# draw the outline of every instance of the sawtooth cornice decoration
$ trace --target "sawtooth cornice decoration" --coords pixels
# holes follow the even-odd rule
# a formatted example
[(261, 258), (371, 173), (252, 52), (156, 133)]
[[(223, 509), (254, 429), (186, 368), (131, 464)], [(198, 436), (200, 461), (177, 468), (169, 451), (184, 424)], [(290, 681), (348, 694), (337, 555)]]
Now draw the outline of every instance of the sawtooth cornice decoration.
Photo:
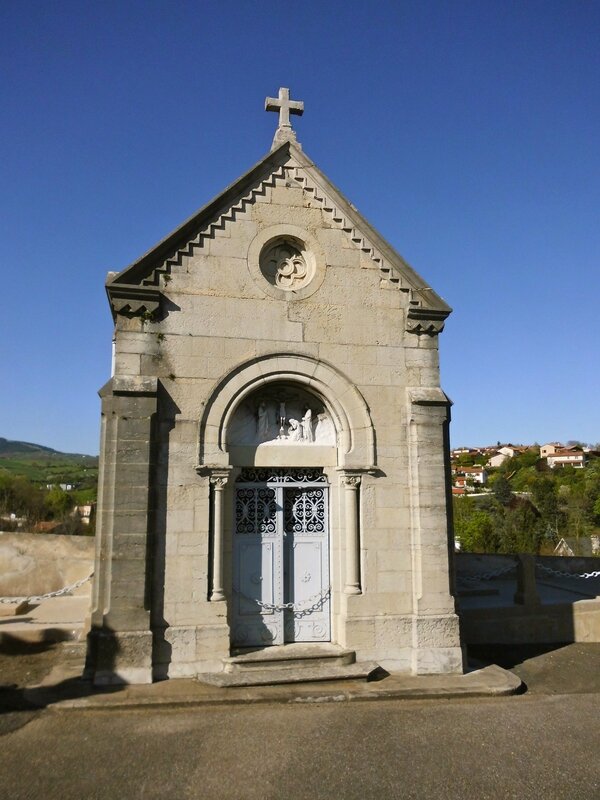
[(202, 247), (207, 239), (213, 239), (250, 206), (278, 184), (297, 184), (306, 194), (328, 216), (331, 226), (342, 230), (359, 250), (365, 253), (379, 269), (381, 288), (401, 291), (407, 295), (406, 330), (411, 333), (433, 335), (440, 332), (451, 309), (420, 277), (343, 196), (319, 170), (303, 151), (291, 142), (286, 142), (265, 157), (247, 173), (136, 262), (108, 281), (107, 288), (114, 313), (137, 315), (157, 313), (161, 295), (173, 269), (182, 266), (184, 259)]
[(401, 275), (386, 262), (383, 256), (371, 242), (349, 221), (335, 204), (322, 189), (310, 180), (303, 168), (299, 167), (291, 167), (289, 171), (290, 177), (298, 183), (306, 193), (311, 195), (314, 200), (319, 203), (322, 209), (330, 218), (332, 227), (340, 229), (346, 233), (357, 248), (368, 255), (379, 268), (382, 275), (382, 288), (397, 288), (405, 292), (410, 292), (411, 288), (402, 279)]
[(450, 312), (423, 307), (416, 305), (410, 305), (406, 317), (406, 332), (421, 335), (425, 334), (431, 336), (437, 335), (443, 331), (445, 320)]
[[(291, 160), (286, 169), (286, 174), (303, 188), (320, 206), (330, 219), (332, 226), (343, 230), (358, 249), (367, 254), (379, 269), (381, 276), (380, 287), (386, 289), (396, 289), (407, 293), (409, 308), (434, 306), (436, 314), (445, 319), (452, 310), (436, 294), (433, 289), (423, 284), (422, 280), (384, 240), (374, 230), (372, 238), (367, 232), (371, 227), (341, 194), (338, 203), (325, 188), (327, 179), (319, 181), (317, 168), (305, 155), (295, 150), (296, 159)], [(391, 257), (383, 253), (384, 249), (389, 250)], [(381, 241), (383, 246), (378, 245), (376, 240)], [(432, 319), (431, 330), (435, 327)]]
[(219, 231), (223, 231), (228, 223), (234, 222), (239, 214), (243, 214), (249, 205), (253, 204), (259, 196), (265, 197), (267, 189), (275, 186), (277, 182), (284, 179), (285, 174), (282, 166), (274, 170), (269, 177), (263, 180), (244, 195), (235, 203), (222, 212), (215, 220), (201, 230), (182, 247), (177, 250), (159, 267), (155, 268), (149, 276), (142, 281), (144, 286), (156, 286), (160, 285), (161, 276), (170, 275), (173, 268), (181, 266), (185, 258), (193, 255), (195, 249), (203, 248), (206, 239), (214, 239)]
[(113, 313), (129, 317), (140, 316), (146, 318), (151, 318), (158, 314), (162, 294), (160, 290), (144, 286), (112, 283), (107, 285), (107, 292)]

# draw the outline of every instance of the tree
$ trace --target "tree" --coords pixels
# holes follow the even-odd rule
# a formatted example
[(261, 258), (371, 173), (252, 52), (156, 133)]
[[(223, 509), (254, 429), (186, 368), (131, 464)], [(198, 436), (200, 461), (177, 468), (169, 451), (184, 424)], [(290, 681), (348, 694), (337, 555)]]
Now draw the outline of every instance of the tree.
[(593, 511), (595, 519), (596, 524), (600, 525), (600, 497), (597, 497), (593, 505)]
[(502, 506), (507, 506), (513, 496), (509, 482), (503, 473), (499, 473), (493, 484), (492, 490), (495, 497)]
[(63, 519), (73, 507), (73, 499), (70, 494), (59, 487), (55, 485), (47, 494), (45, 500), (47, 507), (54, 518)]
[(545, 536), (545, 528), (541, 517), (529, 501), (516, 502), (512, 507), (505, 510), (501, 535), (501, 552), (508, 553), (538, 553)]
[(26, 478), (22, 476), (16, 476), (5, 473), (0, 473), (0, 513), (7, 515), (14, 514), (18, 517), (24, 517), (30, 522), (37, 522), (45, 516), (44, 498), (43, 492)]
[(494, 522), (488, 513), (480, 510), (475, 510), (465, 525), (462, 536), (460, 540), (462, 549), (469, 552), (488, 553), (499, 552), (500, 540), (498, 536)]
[(496, 534), (497, 528), (493, 512), (478, 506), (472, 498), (465, 496), (455, 497), (453, 502), (454, 512), (454, 530), (456, 539), (460, 542), (461, 550), (469, 552), (497, 552), (501, 542)]
[(558, 531), (559, 511), (558, 496), (555, 482), (551, 477), (540, 476), (531, 483), (531, 496), (534, 504), (540, 513), (543, 520), (548, 524)]

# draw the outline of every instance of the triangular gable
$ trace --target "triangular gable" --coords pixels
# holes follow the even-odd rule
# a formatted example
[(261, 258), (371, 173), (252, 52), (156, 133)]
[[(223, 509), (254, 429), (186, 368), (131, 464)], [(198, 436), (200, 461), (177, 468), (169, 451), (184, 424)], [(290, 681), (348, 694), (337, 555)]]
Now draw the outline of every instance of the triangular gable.
[(286, 142), (266, 156), (246, 173), (125, 270), (108, 278), (107, 290), (114, 313), (152, 314), (158, 309), (161, 295), (160, 278), (182, 263), (184, 257), (192, 255), (194, 248), (201, 246), (205, 238), (214, 236), (215, 232), (223, 228), (270, 186), (274, 186), (278, 180), (291, 179), (312, 195), (331, 220), (332, 227), (344, 230), (356, 247), (368, 255), (381, 271), (381, 288), (396, 289), (409, 293), (408, 329), (414, 332), (438, 333), (451, 309), (400, 256), (300, 149), (291, 142)]

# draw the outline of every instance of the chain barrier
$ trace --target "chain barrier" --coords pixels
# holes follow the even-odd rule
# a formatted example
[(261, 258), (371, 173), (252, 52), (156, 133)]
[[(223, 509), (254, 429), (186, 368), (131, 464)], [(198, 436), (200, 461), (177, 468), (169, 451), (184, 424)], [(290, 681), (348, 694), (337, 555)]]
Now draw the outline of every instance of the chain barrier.
[(472, 582), (487, 581), (505, 575), (517, 569), (517, 565), (516, 563), (504, 568), (493, 571), (490, 571), (474, 575), (458, 575), (458, 580), (461, 581), (474, 581)]
[(585, 572), (581, 574), (579, 574), (556, 570), (543, 564), (536, 563), (536, 567), (547, 574), (555, 577), (566, 578), (587, 579), (600, 578), (600, 571)]
[[(585, 572), (581, 574), (572, 573), (564, 571), (556, 570), (543, 564), (536, 563), (536, 568), (549, 575), (561, 578), (588, 579), (600, 578), (600, 571)], [(516, 563), (508, 567), (499, 570), (486, 572), (474, 575), (458, 575), (458, 580), (465, 582), (475, 582), (491, 580), (516, 570), (517, 566)]]
[(14, 604), (24, 602), (31, 603), (29, 604), (37, 603), (48, 598), (66, 595), (75, 590), (83, 585), (93, 577), (94, 573), (92, 572), (87, 577), (67, 586), (55, 591), (39, 595), (16, 597), (0, 597), (0, 603), (5, 604)]
[(256, 598), (252, 598), (234, 587), (234, 592), (245, 600), (259, 606), (263, 610), (272, 612), (291, 611), (298, 615), (303, 616), (318, 610), (330, 596), (331, 586), (324, 592), (320, 592), (310, 597), (304, 601), (309, 606), (302, 608), (298, 607), (292, 602), (277, 604), (260, 601)]

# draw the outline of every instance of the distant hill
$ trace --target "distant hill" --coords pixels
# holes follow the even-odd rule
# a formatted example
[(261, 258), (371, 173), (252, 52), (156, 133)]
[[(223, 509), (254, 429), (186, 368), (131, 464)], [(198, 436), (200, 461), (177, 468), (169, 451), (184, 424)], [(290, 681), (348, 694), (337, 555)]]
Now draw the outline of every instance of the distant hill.
[(0, 458), (36, 459), (43, 460), (51, 459), (68, 461), (73, 460), (89, 460), (90, 464), (97, 464), (98, 457), (82, 454), (62, 452), (42, 445), (21, 441), (9, 440), (0, 436)]
[(23, 476), (40, 485), (55, 483), (71, 483), (85, 487), (95, 485), (97, 479), (98, 457), (83, 454), (71, 453), (66, 453), (41, 445), (28, 442), (9, 440), (0, 436), (0, 474), (7, 473)]

